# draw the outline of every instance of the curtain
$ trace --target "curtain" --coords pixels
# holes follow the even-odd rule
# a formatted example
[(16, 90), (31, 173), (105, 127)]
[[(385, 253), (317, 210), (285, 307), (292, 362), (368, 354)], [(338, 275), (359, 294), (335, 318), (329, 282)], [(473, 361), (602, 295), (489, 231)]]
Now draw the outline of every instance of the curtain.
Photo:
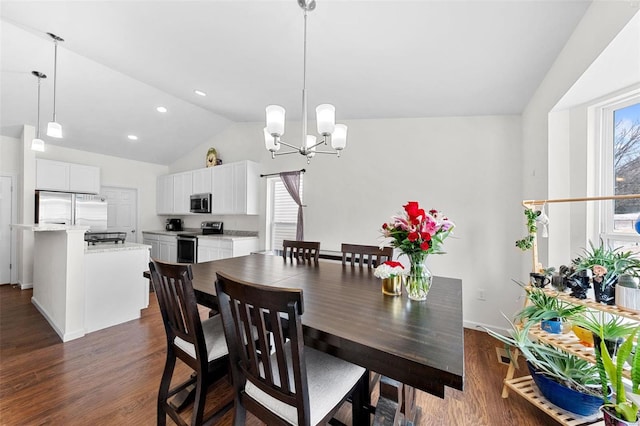
[(294, 201), (298, 206), (298, 211), (296, 233), (296, 240), (300, 241), (304, 240), (303, 206), (300, 197), (300, 179), (301, 171), (292, 171), (290, 172), (281, 172), (279, 175), (286, 189)]

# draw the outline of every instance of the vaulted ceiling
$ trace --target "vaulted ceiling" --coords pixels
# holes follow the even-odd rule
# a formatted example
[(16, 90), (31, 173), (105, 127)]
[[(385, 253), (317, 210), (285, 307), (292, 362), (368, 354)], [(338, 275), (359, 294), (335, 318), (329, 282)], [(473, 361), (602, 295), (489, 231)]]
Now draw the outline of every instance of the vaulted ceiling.
[[(197, 1), (3, 1), (1, 7), (1, 30), (0, 133), (19, 138), (23, 124), (36, 125), (37, 81), (30, 71), (39, 70), (49, 77), (42, 82), (41, 135), (46, 143), (160, 164), (170, 164), (179, 152), (187, 152), (235, 122), (263, 122), (265, 105), (276, 103), (287, 108), (287, 119), (300, 120), (302, 77), (303, 13), (295, 0)], [(417, 1), (375, 1), (317, 0), (317, 9), (309, 13), (307, 81), (310, 114), (317, 103), (334, 103), (338, 120), (414, 117), (520, 114), (590, 4), (587, 0)], [(47, 31), (66, 39), (58, 46), (57, 121), (63, 125), (64, 139), (56, 140), (43, 135), (53, 112), (53, 44)], [(126, 138), (130, 133), (139, 136), (135, 143)], [(169, 112), (157, 113), (156, 106), (165, 106)], [(206, 97), (195, 95), (194, 88), (207, 93)]]

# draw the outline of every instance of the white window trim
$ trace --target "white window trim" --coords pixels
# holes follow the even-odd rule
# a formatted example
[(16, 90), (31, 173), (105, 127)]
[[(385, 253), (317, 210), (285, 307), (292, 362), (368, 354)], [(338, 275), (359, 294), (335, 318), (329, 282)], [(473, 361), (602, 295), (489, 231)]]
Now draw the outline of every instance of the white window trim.
[[(596, 121), (599, 126), (596, 131), (599, 137), (598, 151), (599, 161), (598, 173), (595, 177), (598, 183), (599, 193), (603, 196), (614, 196), (613, 146), (614, 140), (614, 111), (640, 102), (640, 89), (636, 89), (602, 103), (595, 108), (600, 119)], [(599, 236), (606, 242), (617, 241), (640, 242), (640, 235), (617, 231), (613, 230), (614, 202), (599, 203), (597, 214), (599, 218)]]

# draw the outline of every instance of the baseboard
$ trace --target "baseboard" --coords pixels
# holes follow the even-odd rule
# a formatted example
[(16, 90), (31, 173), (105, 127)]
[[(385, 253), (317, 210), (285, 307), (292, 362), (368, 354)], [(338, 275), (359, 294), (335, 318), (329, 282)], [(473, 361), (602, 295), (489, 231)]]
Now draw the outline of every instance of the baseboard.
[(497, 327), (481, 323), (467, 321), (463, 321), (463, 327), (465, 328), (472, 329), (485, 332), (487, 328), (497, 332), (504, 335), (509, 335), (509, 328)]
[(21, 290), (29, 289), (33, 288), (33, 283), (24, 283), (19, 280), (18, 280), (17, 284), (19, 285)]
[(31, 300), (36, 309), (40, 312), (64, 343), (65, 342), (76, 339), (82, 337), (86, 334), (84, 329), (71, 332), (64, 332), (58, 328), (51, 318), (51, 317), (45, 308), (38, 302), (36, 298), (32, 296)]

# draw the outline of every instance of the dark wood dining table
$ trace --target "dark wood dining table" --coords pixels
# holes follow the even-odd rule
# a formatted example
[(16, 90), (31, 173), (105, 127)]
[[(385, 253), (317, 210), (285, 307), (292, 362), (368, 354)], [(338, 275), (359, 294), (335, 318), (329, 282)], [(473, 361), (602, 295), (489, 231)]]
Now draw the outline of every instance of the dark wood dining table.
[(373, 270), (329, 261), (310, 262), (285, 260), (281, 257), (257, 254), (246, 256), (193, 264), (193, 284), (199, 304), (216, 308), (215, 286), (216, 272), (221, 271), (243, 281), (278, 287), (303, 289), (304, 312), (302, 316), (305, 344), (389, 377), (407, 385), (444, 398), (446, 386), (463, 391), (464, 381), (464, 351), (462, 313), (462, 284), (460, 279), (435, 277), (426, 301), (418, 302), (409, 300), (405, 294), (396, 297), (384, 295), (381, 291), (381, 281), (373, 275)]

